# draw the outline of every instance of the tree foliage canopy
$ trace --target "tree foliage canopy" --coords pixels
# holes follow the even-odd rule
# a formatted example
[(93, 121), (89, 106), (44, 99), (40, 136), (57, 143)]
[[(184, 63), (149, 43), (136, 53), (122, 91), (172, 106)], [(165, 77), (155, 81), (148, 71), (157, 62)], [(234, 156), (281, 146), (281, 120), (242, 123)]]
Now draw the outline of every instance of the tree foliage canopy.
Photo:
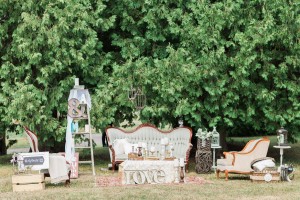
[(271, 1), (259, 0), (247, 1), (171, 0), (157, 1), (153, 0), (141, 1), (122, 0), (117, 3), (107, 0), (51, 1), (45, 0), (37, 2), (32, 0), (16, 1), (1, 1), (0, 6), (0, 67), (0, 104), (1, 126), (6, 128), (10, 127), (12, 119), (18, 119), (36, 129), (43, 141), (63, 141), (66, 126), (67, 98), (75, 77), (79, 77), (82, 84), (89, 88), (93, 98), (92, 122), (96, 128), (102, 128), (111, 123), (117, 124), (125, 120), (132, 121), (137, 113), (132, 102), (128, 101), (127, 92), (131, 86), (141, 87), (147, 97), (147, 106), (139, 112), (141, 121), (162, 125), (170, 123), (177, 127), (177, 120), (182, 117), (186, 125), (195, 128), (216, 126), (220, 132), (241, 135), (260, 134), (272, 134), (280, 126), (285, 126), (292, 135), (299, 133), (300, 129), (300, 5), (295, 1)]

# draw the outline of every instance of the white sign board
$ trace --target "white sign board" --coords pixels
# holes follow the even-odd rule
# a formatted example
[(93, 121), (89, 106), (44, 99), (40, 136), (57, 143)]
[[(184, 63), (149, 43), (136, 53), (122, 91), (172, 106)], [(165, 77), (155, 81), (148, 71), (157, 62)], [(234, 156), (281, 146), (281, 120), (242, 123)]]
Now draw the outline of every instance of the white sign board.
[(49, 152), (36, 152), (32, 153), (19, 153), (18, 156), (19, 166), (18, 164), (19, 171), (22, 170), (20, 171), (24, 170), (24, 168), (28, 169), (35, 170), (49, 169)]

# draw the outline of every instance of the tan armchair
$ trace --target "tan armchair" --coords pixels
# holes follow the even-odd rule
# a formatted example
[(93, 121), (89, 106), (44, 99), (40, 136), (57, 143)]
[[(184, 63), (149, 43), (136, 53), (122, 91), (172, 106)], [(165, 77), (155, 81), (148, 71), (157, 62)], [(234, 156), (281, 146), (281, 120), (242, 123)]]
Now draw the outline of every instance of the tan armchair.
[(219, 173), (224, 171), (225, 175), (227, 181), (228, 179), (228, 173), (245, 174), (249, 174), (253, 172), (253, 170), (251, 167), (251, 162), (256, 159), (266, 157), (267, 154), (270, 141), (268, 138), (261, 138), (263, 139), (252, 140), (247, 143), (245, 147), (241, 151), (237, 152), (224, 152), (225, 158), (223, 159), (218, 159), (217, 162), (217, 178), (219, 178)]

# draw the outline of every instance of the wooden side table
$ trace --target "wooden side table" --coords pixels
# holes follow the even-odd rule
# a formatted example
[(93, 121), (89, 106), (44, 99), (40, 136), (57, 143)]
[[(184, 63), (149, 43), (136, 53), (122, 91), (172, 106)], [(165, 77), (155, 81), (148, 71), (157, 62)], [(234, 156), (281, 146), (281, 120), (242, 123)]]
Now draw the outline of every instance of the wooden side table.
[(289, 149), (292, 147), (290, 146), (272, 146), (275, 148), (280, 149), (280, 168), (282, 165), (283, 159), (283, 155), (284, 149)]
[(210, 147), (213, 149), (213, 164), (212, 168), (216, 173), (216, 167), (217, 167), (215, 163), (215, 159), (216, 161), (215, 156), (215, 151), (216, 149), (220, 149), (223, 147), (219, 146), (214, 146)]

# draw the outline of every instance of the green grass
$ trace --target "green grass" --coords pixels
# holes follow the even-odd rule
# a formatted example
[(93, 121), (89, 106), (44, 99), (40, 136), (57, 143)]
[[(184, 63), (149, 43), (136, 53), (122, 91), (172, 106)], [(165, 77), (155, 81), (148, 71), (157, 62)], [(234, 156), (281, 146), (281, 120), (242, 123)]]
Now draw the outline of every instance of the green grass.
[[(199, 176), (210, 182), (202, 185), (185, 184), (173, 185), (155, 185), (133, 186), (103, 187), (95, 187), (95, 178), (90, 174), (91, 170), (90, 165), (81, 165), (79, 170), (81, 174), (79, 178), (71, 180), (71, 185), (68, 189), (61, 184), (55, 185), (50, 183), (49, 177), (46, 180), (46, 190), (35, 192), (12, 193), (11, 178), (13, 174), (12, 166), (9, 162), (11, 155), (0, 156), (0, 199), (91, 199), (157, 199), (227, 199), (237, 199), (242, 200), (247, 199), (284, 199), (295, 200), (300, 198), (300, 173), (296, 169), (295, 178), (291, 183), (286, 182), (272, 183), (254, 183), (250, 181), (248, 176), (242, 175), (229, 175), (229, 181), (225, 181), (222, 173), (221, 179), (216, 179), (215, 174), (196, 174), (194, 158), (191, 156), (191, 161), (188, 176)], [(112, 171), (104, 170), (109, 162), (108, 148), (99, 147), (95, 149), (95, 158), (96, 176), (118, 176), (117, 172), (113, 173)], [(292, 144), (292, 149), (284, 151), (284, 161), (294, 163), (296, 168), (300, 167), (299, 155), (300, 149), (300, 143)], [(273, 148), (273, 138), (268, 153), (278, 161), (279, 159), (279, 150)], [(233, 138), (232, 140), (242, 148), (243, 144), (242, 138)]]

